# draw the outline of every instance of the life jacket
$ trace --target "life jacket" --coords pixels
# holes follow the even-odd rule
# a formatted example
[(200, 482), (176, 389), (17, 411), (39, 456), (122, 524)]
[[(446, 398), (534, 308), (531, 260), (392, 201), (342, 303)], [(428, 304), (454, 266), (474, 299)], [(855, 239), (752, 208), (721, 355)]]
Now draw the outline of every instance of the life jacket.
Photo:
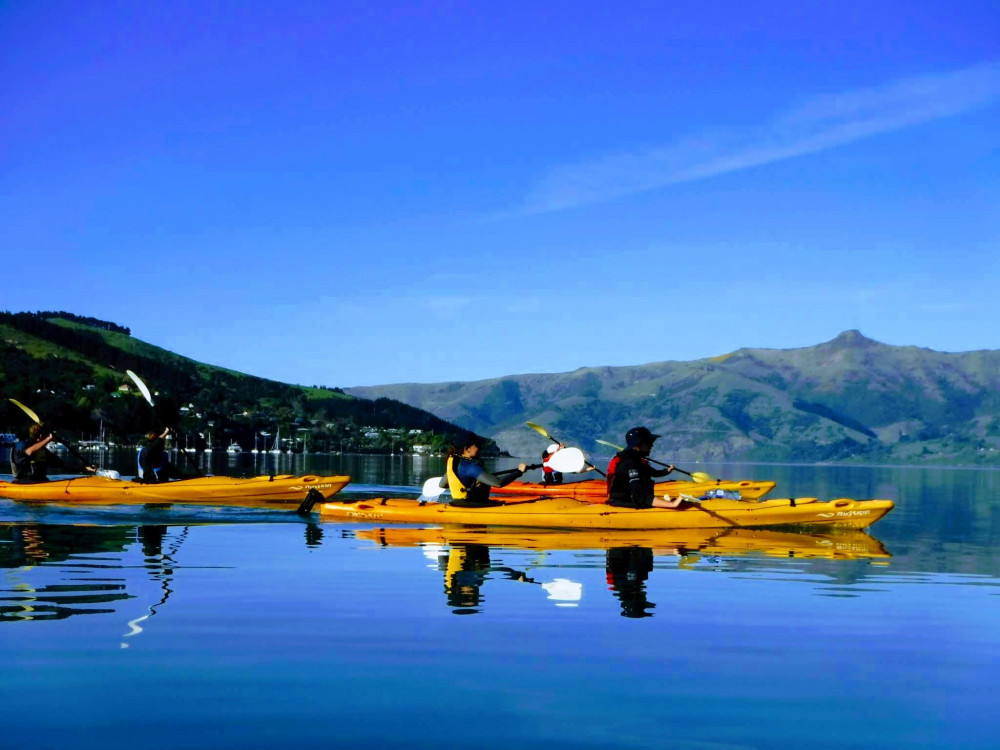
[(471, 487), (467, 487), (458, 475), (457, 471), (460, 461), (467, 460), (455, 455), (447, 457), (446, 464), (446, 475), (449, 487), (453, 500), (479, 502), (484, 503), (489, 500), (490, 487), (474, 481)]
[[(627, 497), (630, 493), (630, 484), (631, 478), (625, 474), (619, 475), (618, 471), (623, 455), (633, 450), (627, 449), (618, 453), (609, 464), (607, 475), (607, 501), (612, 502), (613, 498), (620, 500)], [(638, 467), (644, 490), (651, 498), (653, 494), (653, 480), (649, 472), (649, 465), (645, 456), (638, 455)]]
[(465, 500), (468, 496), (468, 489), (461, 481), (456, 472), (457, 463), (462, 458), (458, 456), (449, 456), (446, 460), (446, 475), (450, 491), (453, 499)]
[(543, 484), (557, 484), (563, 482), (563, 474), (552, 468), (548, 463), (554, 453), (544, 455), (542, 468), (543, 472)]
[(609, 463), (606, 474), (606, 498), (610, 498), (612, 485), (614, 481), (616, 469), (620, 460), (620, 453), (614, 456)]

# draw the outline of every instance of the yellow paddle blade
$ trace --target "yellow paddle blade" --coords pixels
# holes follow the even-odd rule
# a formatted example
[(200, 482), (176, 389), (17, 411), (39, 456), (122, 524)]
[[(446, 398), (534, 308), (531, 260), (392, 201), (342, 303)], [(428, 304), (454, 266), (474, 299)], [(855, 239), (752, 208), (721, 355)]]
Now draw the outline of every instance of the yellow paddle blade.
[(556, 442), (554, 438), (551, 437), (545, 428), (535, 423), (529, 421), (525, 423), (528, 427), (545, 437)]
[(702, 472), (691, 472), (690, 476), (694, 481), (708, 483), (717, 481), (714, 477), (706, 473)]
[(599, 439), (595, 439), (595, 442), (615, 449), (619, 451), (624, 450), (624, 447)]
[(37, 424), (41, 425), (42, 423), (37, 414), (31, 409), (22, 403), (10, 397), (9, 401), (17, 406), (31, 419)]

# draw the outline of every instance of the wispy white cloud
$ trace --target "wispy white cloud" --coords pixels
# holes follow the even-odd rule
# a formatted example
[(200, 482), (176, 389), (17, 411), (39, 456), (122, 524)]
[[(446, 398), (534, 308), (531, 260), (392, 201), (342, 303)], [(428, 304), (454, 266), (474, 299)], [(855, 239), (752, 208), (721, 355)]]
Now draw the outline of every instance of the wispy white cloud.
[(1000, 63), (992, 62), (952, 72), (906, 78), (878, 86), (814, 98), (776, 116), (749, 134), (711, 132), (660, 147), (612, 154), (582, 162), (555, 167), (542, 177), (516, 213), (520, 215), (552, 212), (600, 202), (677, 183), (688, 182), (821, 151), (868, 137), (987, 106), (1000, 99)]

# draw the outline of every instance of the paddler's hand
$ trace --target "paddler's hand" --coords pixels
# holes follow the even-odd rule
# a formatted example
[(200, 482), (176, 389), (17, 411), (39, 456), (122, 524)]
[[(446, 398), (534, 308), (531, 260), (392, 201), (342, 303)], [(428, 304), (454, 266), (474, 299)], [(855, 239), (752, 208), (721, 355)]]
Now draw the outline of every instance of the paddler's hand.
[(526, 464), (522, 462), (517, 467), (519, 471), (522, 475), (526, 472), (527, 468)]
[(97, 469), (95, 467), (91, 466), (84, 466), (84, 471), (91, 474), (96, 473)]

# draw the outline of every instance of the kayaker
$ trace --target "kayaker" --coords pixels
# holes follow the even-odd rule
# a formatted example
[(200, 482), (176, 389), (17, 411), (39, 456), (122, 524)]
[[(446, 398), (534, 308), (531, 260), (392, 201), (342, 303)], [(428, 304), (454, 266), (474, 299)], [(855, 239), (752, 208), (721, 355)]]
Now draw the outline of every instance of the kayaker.
[(607, 475), (608, 504), (613, 506), (639, 508), (677, 508), (681, 502), (681, 496), (671, 499), (667, 496), (657, 497), (654, 493), (654, 478), (666, 476), (674, 470), (673, 464), (661, 470), (653, 469), (646, 460), (658, 435), (651, 433), (645, 426), (639, 426), (628, 431), (626, 435), (626, 448), (615, 456), (609, 464)]
[(144, 483), (154, 483), (165, 482), (171, 479), (189, 478), (177, 469), (169, 460), (166, 450), (166, 439), (171, 431), (168, 426), (159, 434), (154, 431), (149, 432), (140, 446), (137, 458), (137, 481)]
[(450, 446), (446, 460), (446, 469), (439, 486), (450, 489), (452, 498), (451, 505), (458, 507), (481, 507), (503, 504), (489, 499), (490, 487), (503, 487), (521, 477), (527, 468), (525, 463), (520, 463), (517, 468), (502, 478), (487, 471), (478, 457), (484, 439), (470, 432), (459, 444)]
[(549, 459), (558, 451), (566, 447), (561, 443), (553, 443), (542, 452), (542, 456), (543, 484), (553, 484), (562, 483), (563, 479), (563, 474), (554, 470), (548, 463)]
[[(39, 424), (33, 424), (29, 429), (27, 439), (19, 440), (11, 450), (10, 459), (11, 471), (14, 476), (14, 482), (21, 483), (35, 483), (48, 481), (47, 475), (49, 466), (56, 468), (66, 468), (66, 463), (57, 455), (48, 450), (47, 446), (54, 440), (54, 434), (46, 430), (44, 426)], [(85, 466), (84, 471), (91, 473), (95, 471), (94, 467)]]

